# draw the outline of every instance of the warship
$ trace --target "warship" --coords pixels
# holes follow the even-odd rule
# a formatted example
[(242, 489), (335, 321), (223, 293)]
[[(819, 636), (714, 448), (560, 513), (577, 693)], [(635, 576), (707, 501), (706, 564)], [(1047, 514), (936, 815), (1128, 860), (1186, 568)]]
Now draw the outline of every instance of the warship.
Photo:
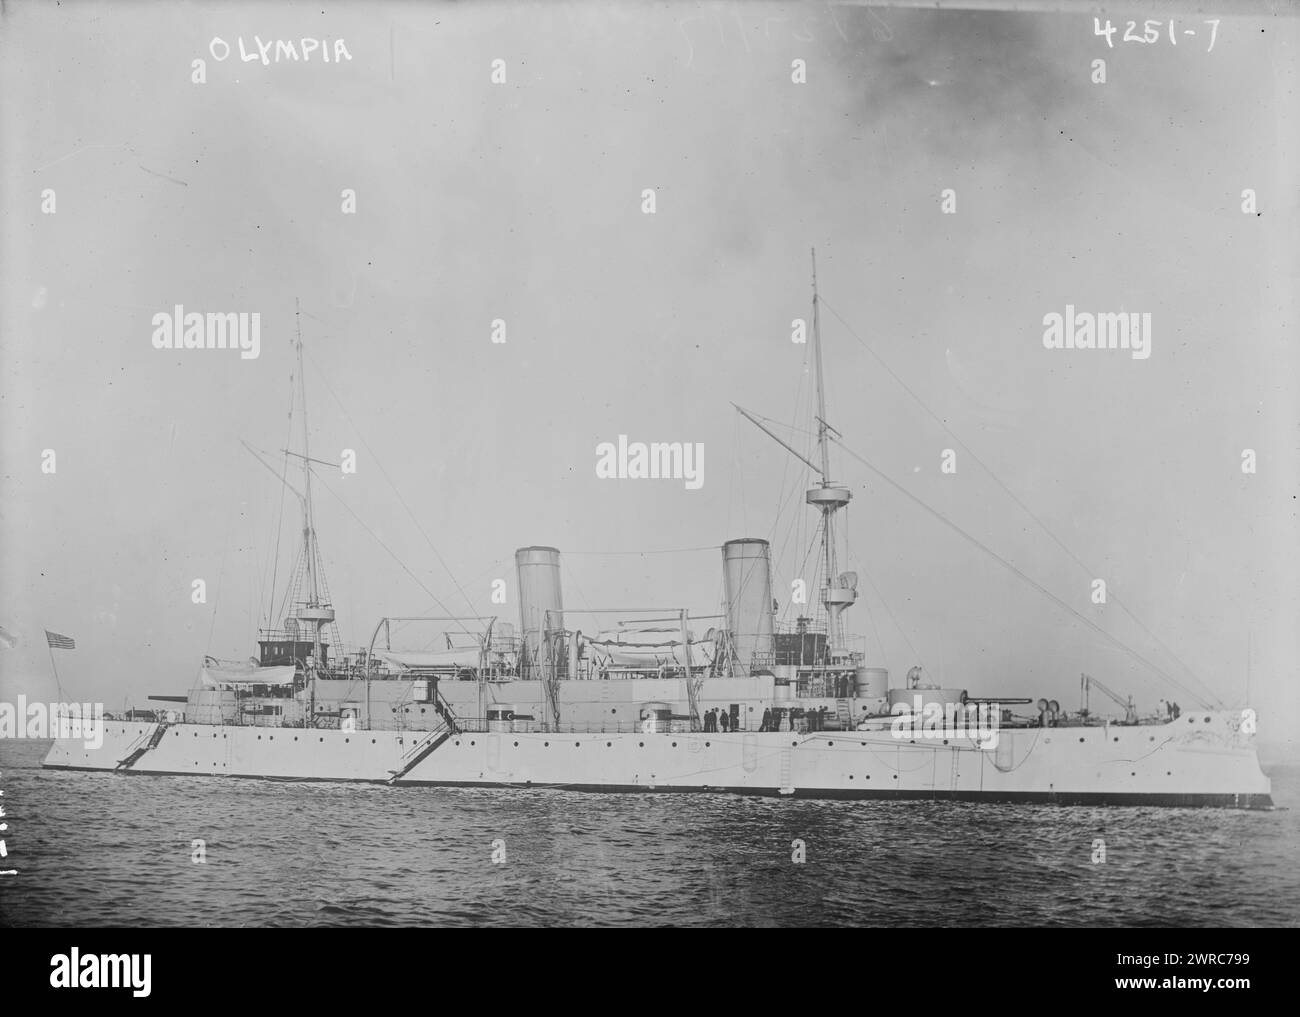
[[(858, 576), (839, 569), (837, 517), (853, 496), (831, 473), (829, 446), (842, 438), (826, 421), (820, 313), (814, 254), (811, 333), (816, 389), (815, 446), (806, 456), (749, 411), (736, 409), (812, 471), (804, 503), (818, 514), (815, 601), (790, 621), (777, 621), (769, 541), (751, 536), (728, 540), (719, 547), (723, 594), (720, 614), (702, 614), (669, 599), (639, 606), (565, 610), (560, 549), (528, 546), (515, 551), (517, 616), (386, 616), (378, 619), (366, 647), (342, 647), (315, 531), (300, 327), (296, 344), (302, 439), (302, 489), (277, 476), (300, 499), (301, 541), (280, 627), (260, 630), (257, 656), (242, 663), (206, 658), (188, 694), (152, 696), (166, 705), (103, 722), (102, 739), (56, 738), (42, 764), (50, 769), (307, 781), (373, 782), (397, 786), (505, 787), (613, 792), (722, 792), (773, 796), (1252, 808), (1271, 808), (1270, 783), (1258, 764), (1254, 711), (1210, 706), (1141, 717), (1133, 703), (1086, 674), (1080, 676), (1081, 704), (1071, 713), (1054, 700), (977, 695), (930, 681), (918, 665), (897, 682), (846, 637), (843, 614), (858, 600)], [(1124, 716), (1106, 717), (1090, 709), (1093, 689), (1119, 702)]]

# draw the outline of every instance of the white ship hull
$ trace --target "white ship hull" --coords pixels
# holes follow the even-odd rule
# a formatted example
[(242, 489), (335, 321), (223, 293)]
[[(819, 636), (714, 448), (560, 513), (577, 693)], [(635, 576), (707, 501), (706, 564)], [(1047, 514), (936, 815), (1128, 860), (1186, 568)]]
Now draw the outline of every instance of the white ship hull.
[(105, 721), (103, 744), (93, 749), (76, 738), (56, 740), (43, 764), (46, 768), (154, 775), (197, 775), (307, 781), (381, 782), (407, 786), (506, 786), (614, 792), (707, 791), (811, 797), (1051, 802), (1061, 804), (1271, 807), (1270, 782), (1260, 769), (1252, 737), (1239, 731), (1239, 713), (1202, 711), (1158, 725), (1002, 729), (995, 748), (981, 749), (968, 737), (898, 739), (889, 730), (805, 733), (752, 732), (675, 734), (492, 732), (449, 735), (435, 746), (427, 732), (367, 730), (352, 731), (187, 724), (160, 725)]

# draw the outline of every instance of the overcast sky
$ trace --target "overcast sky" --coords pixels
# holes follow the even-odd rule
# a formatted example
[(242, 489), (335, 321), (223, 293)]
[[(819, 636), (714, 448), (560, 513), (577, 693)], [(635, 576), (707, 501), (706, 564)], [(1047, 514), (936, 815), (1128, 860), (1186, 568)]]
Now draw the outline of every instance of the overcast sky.
[[(514, 621), (513, 549), (532, 543), (562, 548), (567, 607), (638, 603), (718, 610), (721, 542), (742, 535), (773, 539), (778, 597), (801, 572), (816, 515), (800, 504), (808, 472), (730, 406), (809, 428), (808, 347), (790, 342), (791, 319), (809, 315), (809, 248), (815, 245), (826, 312), (823, 323), (830, 421), (855, 451), (1105, 629), (1190, 685), (1184, 670), (1113, 602), (1116, 595), (1224, 701), (1241, 704), (1252, 643), (1251, 698), (1274, 739), (1297, 720), (1297, 592), (1296, 19), (1223, 18), (1213, 45), (1203, 16), (1178, 14), (1176, 46), (1162, 15), (1158, 43), (1105, 43), (1087, 15), (918, 11), (810, 5), (70, 4), (6, 4), (0, 19), (0, 457), (0, 624), (17, 642), (0, 650), (3, 697), (55, 695), (42, 628), (74, 636), (76, 651), (56, 651), (68, 695), (108, 703), (186, 691), (203, 656), (248, 657), (265, 614), (279, 501), (277, 480), (241, 447), (284, 448), (296, 297), (302, 301), (313, 456), (357, 450), (357, 475), (320, 470), (317, 526), (344, 638), (363, 642), (380, 615), (433, 612), (434, 600), (375, 539), (382, 540), (449, 609), (491, 613), (491, 580), (507, 579)], [(836, 450), (833, 471), (855, 491), (846, 529), (863, 596), (847, 617), (873, 659), (901, 675), (917, 661), (944, 684), (992, 695), (1048, 695), (1075, 709), (1081, 670), (1153, 707), (1161, 696), (1192, 702)], [(153, 349), (151, 317), (179, 303), (188, 310), (261, 313), (262, 355)], [(705, 483), (597, 479), (595, 446), (618, 438), (704, 443)], [(1044, 314), (1150, 311), (1152, 353), (1043, 349)], [(242, 62), (269, 40), (342, 39), (351, 60)], [(1089, 568), (1081, 570), (862, 346), (863, 341)], [(289, 499), (278, 573), (282, 583), (297, 526)], [(1105, 578), (1113, 603), (1091, 604), (1091, 578)], [(942, 449), (956, 447), (957, 474), (940, 473)], [(192, 579), (207, 580), (208, 604), (191, 604)], [(1241, 472), (1245, 448), (1257, 452), (1258, 473)], [(41, 473), (44, 449), (56, 450), (57, 473)], [(944, 188), (956, 191), (956, 214), (940, 211)], [(507, 321), (507, 342), (489, 341), (496, 318)], [(343, 189), (356, 191), (356, 214), (341, 212)], [(1249, 187), (1259, 215), (1241, 211)]]

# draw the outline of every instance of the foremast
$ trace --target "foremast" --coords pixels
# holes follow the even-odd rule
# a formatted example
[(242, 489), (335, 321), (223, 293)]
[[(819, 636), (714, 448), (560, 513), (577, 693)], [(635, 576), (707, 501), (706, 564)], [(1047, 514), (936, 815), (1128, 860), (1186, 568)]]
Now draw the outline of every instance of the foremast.
[(310, 677), (314, 678), (323, 663), (321, 629), (335, 620), (335, 611), (322, 603), (320, 593), (318, 551), (314, 520), (311, 479), (311, 465), (302, 335), (300, 320), (300, 308), (296, 300), (295, 312), (296, 330), (295, 347), (302, 414), (303, 453), (302, 458), (304, 491), (303, 502), (303, 531), (305, 596), (297, 611), (296, 620), (311, 627), (313, 654), (309, 665)]
[(835, 517), (837, 512), (847, 506), (852, 497), (850, 489), (830, 480), (829, 451), (829, 432), (833, 431), (826, 419), (825, 394), (815, 253), (812, 249), (812, 272), (813, 335), (817, 405), (817, 436), (820, 464), (820, 483), (806, 492), (806, 502), (820, 510), (822, 517), (822, 554), (823, 580), (821, 590), (821, 601), (827, 616), (827, 649), (832, 662), (846, 660), (851, 656), (843, 632), (842, 612), (856, 601), (856, 574), (850, 573), (838, 574), (835, 539)]

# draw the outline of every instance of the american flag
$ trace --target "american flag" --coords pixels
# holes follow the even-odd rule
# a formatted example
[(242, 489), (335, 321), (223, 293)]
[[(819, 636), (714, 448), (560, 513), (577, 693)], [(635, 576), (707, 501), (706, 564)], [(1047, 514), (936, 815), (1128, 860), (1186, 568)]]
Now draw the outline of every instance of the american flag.
[(70, 637), (45, 630), (45, 634), (47, 639), (47, 643), (50, 648), (75, 649), (75, 641)]

